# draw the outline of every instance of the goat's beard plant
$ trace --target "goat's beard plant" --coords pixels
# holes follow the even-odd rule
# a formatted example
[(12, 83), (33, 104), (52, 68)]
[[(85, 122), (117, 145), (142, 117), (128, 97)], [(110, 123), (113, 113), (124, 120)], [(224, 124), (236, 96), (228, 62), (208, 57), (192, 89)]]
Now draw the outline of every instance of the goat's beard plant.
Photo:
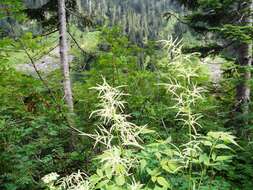
[[(232, 152), (232, 145), (238, 146), (235, 141), (235, 137), (226, 132), (210, 132), (205, 135), (199, 134), (198, 129), (201, 127), (198, 121), (203, 116), (198, 113), (194, 113), (194, 107), (203, 97), (204, 89), (198, 86), (193, 79), (198, 77), (198, 65), (192, 66), (192, 59), (195, 58), (195, 54), (186, 55), (182, 54), (180, 41), (170, 39), (162, 42), (168, 51), (168, 63), (161, 65), (168, 71), (163, 73), (168, 82), (159, 85), (164, 86), (172, 99), (175, 103), (172, 109), (177, 109), (176, 119), (182, 122), (182, 126), (187, 127), (188, 131), (189, 140), (185, 143), (181, 145), (174, 145), (170, 137), (165, 140), (157, 140), (157, 142), (152, 144), (145, 144), (141, 137), (153, 132), (144, 126), (138, 126), (128, 121), (129, 115), (124, 114), (124, 102), (121, 97), (126, 95), (120, 90), (122, 87), (113, 88), (103, 79), (103, 84), (93, 88), (99, 92), (99, 97), (100, 101), (98, 110), (94, 111), (91, 115), (96, 115), (101, 119), (101, 123), (94, 134), (81, 133), (81, 135), (93, 138), (95, 147), (98, 143), (104, 145), (104, 150), (102, 154), (97, 156), (95, 160), (97, 170), (92, 176), (87, 176), (83, 173), (79, 172), (56, 181), (57, 174), (45, 176), (43, 179), (49, 189), (84, 190), (102, 189), (107, 190), (115, 189), (124, 190), (152, 190), (177, 189), (188, 190), (202, 189), (203, 185), (211, 188), (212, 184), (207, 183), (210, 175), (215, 178), (215, 171), (224, 170), (233, 157)], [(171, 72), (178, 74), (173, 78), (169, 77)], [(55, 177), (52, 179), (47, 179), (51, 176)]]

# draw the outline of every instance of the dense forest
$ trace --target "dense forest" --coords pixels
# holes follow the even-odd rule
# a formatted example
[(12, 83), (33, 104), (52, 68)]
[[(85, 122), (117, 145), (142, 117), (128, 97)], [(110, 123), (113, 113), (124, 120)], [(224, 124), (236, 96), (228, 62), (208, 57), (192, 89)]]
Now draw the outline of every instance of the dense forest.
[(253, 190), (253, 109), (252, 98), (253, 82), (252, 78), (253, 0), (0, 0), (0, 7), (0, 190)]

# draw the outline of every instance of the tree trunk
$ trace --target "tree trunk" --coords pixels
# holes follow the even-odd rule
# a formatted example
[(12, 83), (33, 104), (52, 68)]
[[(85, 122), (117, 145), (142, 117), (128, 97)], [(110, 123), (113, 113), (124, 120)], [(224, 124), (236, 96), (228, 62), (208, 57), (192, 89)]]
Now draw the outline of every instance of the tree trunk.
[[(247, 125), (248, 121), (247, 116), (249, 112), (250, 92), (250, 85), (251, 73), (250, 69), (252, 61), (252, 43), (241, 43), (238, 48), (238, 62), (240, 66), (240, 72), (241, 76), (239, 84), (237, 85), (236, 94), (237, 105), (236, 106), (236, 111), (240, 114), (242, 114), (240, 118), (237, 124), (242, 125)], [(252, 26), (252, 17), (251, 13), (253, 9), (253, 1), (251, 1), (248, 6), (249, 8), (250, 13), (249, 14), (245, 13), (249, 16), (244, 16), (243, 20), (242, 18), (242, 23), (244, 26), (249, 25), (247, 26)]]
[(78, 13), (82, 13), (83, 12), (82, 7), (82, 5), (81, 0), (76, 0), (76, 4)]
[[(63, 75), (64, 98), (64, 99), (68, 109), (68, 113), (66, 117), (68, 124), (70, 128), (75, 129), (74, 126), (74, 118), (73, 120), (74, 112), (74, 108), (72, 92), (70, 76), (70, 69), (68, 61), (68, 53), (67, 32), (67, 22), (66, 17), (65, 0), (58, 0), (58, 10), (60, 26), (59, 26), (60, 46), (60, 58)], [(72, 130), (71, 133), (69, 148), (70, 151), (73, 151), (75, 146), (76, 140), (76, 136)]]
[(60, 24), (59, 28), (60, 42), (60, 58), (63, 75), (64, 93), (64, 97), (66, 104), (67, 104), (69, 113), (73, 113), (74, 111), (73, 101), (71, 85), (70, 76), (70, 72), (68, 60), (68, 53), (67, 34), (66, 14), (65, 5), (65, 0), (58, 0), (58, 4), (59, 20)]

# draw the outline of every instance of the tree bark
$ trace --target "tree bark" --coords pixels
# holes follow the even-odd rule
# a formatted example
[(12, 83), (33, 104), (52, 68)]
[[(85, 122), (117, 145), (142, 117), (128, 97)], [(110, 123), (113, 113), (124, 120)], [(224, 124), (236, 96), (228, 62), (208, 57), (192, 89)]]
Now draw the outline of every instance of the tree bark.
[(65, 0), (58, 0), (58, 10), (60, 26), (59, 25), (60, 44), (60, 59), (63, 75), (64, 96), (65, 101), (68, 107), (69, 114), (74, 112), (73, 100), (71, 84), (70, 75), (70, 70), (68, 60), (68, 53), (67, 34), (67, 28), (66, 17)]
[[(250, 69), (252, 61), (252, 43), (241, 43), (238, 48), (238, 61), (240, 68), (240, 72), (241, 76), (239, 84), (237, 85), (236, 92), (236, 102), (237, 100), (236, 111), (240, 114), (242, 114), (240, 118), (238, 124), (243, 125), (247, 125), (248, 121), (247, 116), (249, 112), (250, 94), (250, 89), (251, 71)], [(249, 25), (247, 26), (252, 26), (252, 16), (251, 14), (253, 10), (253, 0), (249, 2), (248, 7), (250, 13), (245, 14), (249, 16), (244, 16), (242, 20), (242, 23), (244, 26)]]

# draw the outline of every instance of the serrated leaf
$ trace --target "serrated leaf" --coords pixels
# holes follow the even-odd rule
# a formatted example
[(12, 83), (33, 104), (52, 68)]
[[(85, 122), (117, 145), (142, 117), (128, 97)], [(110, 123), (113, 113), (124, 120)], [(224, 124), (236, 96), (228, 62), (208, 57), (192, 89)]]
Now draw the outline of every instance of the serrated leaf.
[(157, 168), (153, 170), (152, 170), (149, 168), (147, 168), (147, 171), (150, 176), (157, 176), (162, 172), (159, 172), (159, 170)]
[(166, 160), (162, 160), (160, 163), (163, 169), (168, 172), (171, 173), (175, 173), (178, 169), (179, 167), (176, 161)]
[(89, 179), (92, 184), (94, 184), (98, 183), (101, 179), (98, 175), (95, 174), (91, 176), (90, 177)]
[(101, 169), (97, 169), (97, 173), (99, 177), (103, 177), (103, 171)]
[(96, 188), (100, 189), (101, 188), (102, 188), (110, 182), (110, 180), (106, 179), (108, 180), (104, 180), (100, 182), (96, 185)]
[(216, 159), (216, 161), (225, 161), (230, 160), (234, 157), (232, 156), (217, 156)]
[(206, 140), (201, 142), (206, 146), (212, 146), (212, 143), (209, 141)]
[(113, 178), (112, 177), (112, 169), (109, 167), (108, 166), (105, 170), (106, 177), (109, 179)]
[(125, 184), (125, 178), (122, 174), (121, 176), (117, 176), (115, 179), (117, 185), (121, 186)]
[(140, 162), (140, 165), (141, 171), (145, 171), (144, 170), (147, 164), (146, 160), (142, 159)]
[(231, 148), (224, 144), (219, 144), (215, 145), (215, 148), (218, 149), (226, 149), (233, 150)]
[(209, 165), (209, 159), (207, 155), (208, 154), (201, 154), (199, 157), (199, 159), (200, 163), (204, 163), (205, 165)]
[(161, 153), (157, 152), (156, 151), (155, 155), (159, 161), (161, 158)]
[(151, 178), (152, 182), (156, 182), (157, 178), (156, 176), (152, 176)]
[(171, 188), (171, 186), (164, 177), (158, 177), (157, 180), (158, 184), (162, 186), (163, 187), (167, 188)]

